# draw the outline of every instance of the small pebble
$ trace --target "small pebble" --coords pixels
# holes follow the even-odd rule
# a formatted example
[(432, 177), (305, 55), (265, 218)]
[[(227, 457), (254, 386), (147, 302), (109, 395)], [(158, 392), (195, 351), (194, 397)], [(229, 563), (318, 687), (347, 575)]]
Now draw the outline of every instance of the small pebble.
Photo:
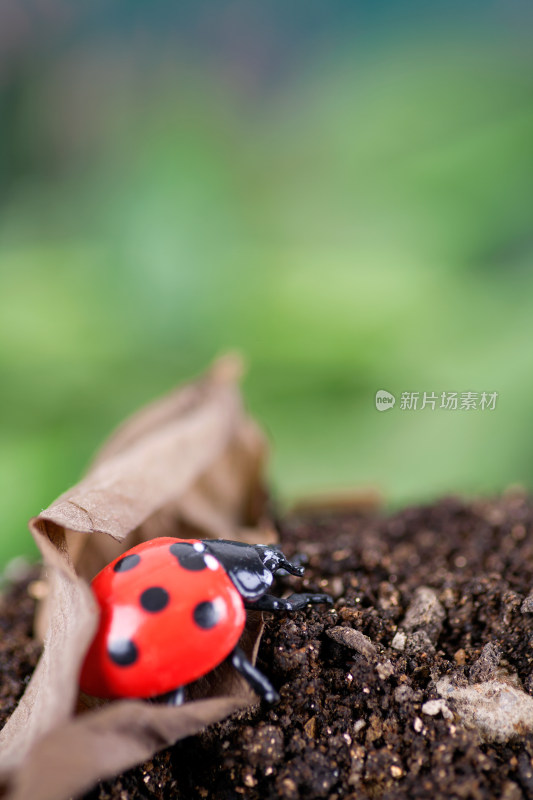
[(483, 648), (479, 658), (475, 661), (470, 670), (469, 678), (471, 683), (480, 683), (494, 677), (498, 666), (502, 657), (501, 649), (497, 643), (493, 642), (489, 642)]
[(426, 631), (421, 629), (408, 634), (406, 639), (405, 650), (409, 655), (433, 655), (435, 651), (435, 648)]
[(404, 684), (397, 687), (394, 691), (394, 697), (395, 701), (401, 705), (404, 705), (413, 702), (415, 694), (414, 690), (409, 686)]
[(398, 779), (402, 777), (404, 773), (403, 772), (402, 768), (396, 765), (392, 765), (390, 768), (391, 774), (393, 778)]
[(396, 650), (401, 652), (405, 649), (407, 638), (405, 633), (399, 630), (395, 635), (391, 643), (391, 647)]
[(358, 652), (368, 660), (374, 660), (377, 655), (377, 651), (374, 645), (369, 638), (362, 634), (361, 632), (348, 627), (337, 626), (326, 631), (327, 635), (336, 642)]
[(431, 716), (435, 716), (442, 712), (443, 718), (451, 720), (453, 718), (453, 714), (450, 710), (445, 701), (441, 699), (437, 699), (428, 701), (422, 705), (421, 710), (424, 714)]
[(528, 734), (533, 733), (533, 698), (516, 685), (516, 679), (500, 680), (490, 680), (470, 686), (454, 685), (448, 675), (437, 681), (436, 690), (453, 708), (465, 724), (476, 729), (484, 741), (503, 743), (509, 741), (522, 739)]
[(388, 658), (385, 662), (377, 664), (376, 670), (381, 680), (385, 680), (389, 677), (393, 675), (395, 671), (392, 663)]
[(441, 631), (443, 621), (446, 615), (445, 611), (438, 598), (436, 593), (432, 588), (425, 586), (421, 586), (416, 589), (413, 599), (410, 604), (407, 611), (401, 627), (407, 631), (416, 631), (422, 628), (426, 633), (431, 641), (435, 642)]
[(533, 613), (533, 590), (524, 600), (521, 606), (521, 612), (524, 614), (529, 613)]

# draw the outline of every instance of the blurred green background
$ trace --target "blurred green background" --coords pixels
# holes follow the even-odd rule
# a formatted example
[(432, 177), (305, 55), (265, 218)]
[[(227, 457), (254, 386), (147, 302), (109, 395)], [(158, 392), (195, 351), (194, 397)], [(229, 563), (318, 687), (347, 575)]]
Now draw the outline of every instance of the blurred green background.
[[(393, 506), (449, 493), (497, 492), (514, 482), (532, 485), (533, 451), (530, 440), (533, 388), (533, 59), (530, 4), (519, 2), (294, 2), (183, 2), (7, 0), (0, 7), (0, 360), (2, 377), (0, 562), (33, 548), (25, 522), (78, 479), (96, 447), (126, 414), (204, 368), (219, 352), (238, 347), (248, 359), (245, 398), (272, 438), (272, 480), (282, 500), (322, 489), (378, 487)], [(394, 392), (499, 392), (495, 411), (401, 410), (377, 413), (374, 398), (379, 388)]]

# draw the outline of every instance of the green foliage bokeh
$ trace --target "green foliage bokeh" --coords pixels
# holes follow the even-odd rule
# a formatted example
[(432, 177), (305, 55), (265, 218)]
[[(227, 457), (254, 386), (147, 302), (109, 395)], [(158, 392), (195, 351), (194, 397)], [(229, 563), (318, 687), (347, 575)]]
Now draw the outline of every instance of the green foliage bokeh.
[[(163, 62), (146, 76), (142, 62), (125, 63), (115, 43), (95, 54), (67, 54), (29, 84), (18, 108), (17, 136), (28, 137), (29, 168), (7, 195), (0, 215), (0, 360), (3, 378), (0, 471), (3, 485), (0, 560), (32, 549), (25, 521), (78, 479), (91, 454), (114, 426), (137, 407), (203, 369), (219, 352), (240, 349), (250, 364), (244, 387), (248, 404), (272, 439), (272, 480), (281, 499), (320, 489), (377, 486), (392, 504), (421, 500), (446, 492), (492, 492), (518, 481), (530, 485), (533, 469), (530, 444), (533, 293), (531, 209), (533, 205), (533, 59), (526, 43), (493, 30), (411, 38), (401, 36), (355, 53), (345, 42), (321, 53), (283, 85), (250, 101), (202, 61)], [(498, 391), (495, 411), (375, 411), (374, 394), (378, 391)], [(81, 64), (91, 77), (87, 96), (80, 96)]]

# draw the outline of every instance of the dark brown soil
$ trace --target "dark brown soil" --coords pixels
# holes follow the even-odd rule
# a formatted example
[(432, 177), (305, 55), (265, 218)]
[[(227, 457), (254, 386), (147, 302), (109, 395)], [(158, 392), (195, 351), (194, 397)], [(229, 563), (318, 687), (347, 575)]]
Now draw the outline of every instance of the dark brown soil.
[(28, 585), (38, 574), (38, 570), (23, 569), (15, 581), (10, 582), (9, 588), (0, 594), (0, 727), (2, 727), (15, 708), (31, 677), (40, 653), (40, 647), (32, 638), (33, 620), (35, 604), (28, 592)]
[[(334, 609), (319, 607), (280, 618), (268, 617), (257, 663), (279, 689), (282, 701), (274, 707), (260, 705), (166, 751), (148, 763), (94, 789), (85, 800), (120, 800), (174, 798), (178, 800), (300, 798), (502, 798), (510, 800), (533, 796), (533, 736), (522, 730), (512, 741), (483, 743), (475, 729), (464, 727), (458, 715), (425, 703), (440, 698), (435, 685), (444, 674), (465, 685), (480, 684), (501, 674), (517, 673), (524, 690), (533, 695), (533, 598), (526, 600), (532, 587), (533, 555), (533, 502), (519, 493), (510, 493), (499, 500), (470, 503), (449, 498), (431, 506), (406, 509), (387, 518), (354, 512), (324, 513), (289, 518), (280, 525), (285, 554), (305, 553), (309, 560), (303, 585), (308, 590), (330, 592), (336, 600)], [(20, 586), (2, 609), (0, 663), (3, 675), (0, 712), (4, 718), (16, 701), (35, 662), (36, 650), (30, 638), (31, 606)], [(301, 590), (302, 581), (288, 576), (279, 582), (278, 591)]]

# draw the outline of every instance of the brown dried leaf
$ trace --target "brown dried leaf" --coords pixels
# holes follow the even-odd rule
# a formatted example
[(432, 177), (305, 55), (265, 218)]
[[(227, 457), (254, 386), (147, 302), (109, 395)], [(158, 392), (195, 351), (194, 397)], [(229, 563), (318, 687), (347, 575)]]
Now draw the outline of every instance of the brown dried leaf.
[[(11, 798), (66, 798), (82, 791), (101, 778), (108, 777), (149, 757), (157, 750), (220, 719), (253, 699), (252, 694), (224, 670), (212, 681), (208, 692), (226, 696), (170, 708), (131, 701), (107, 704), (97, 710), (73, 717), (78, 697), (78, 672), (97, 625), (97, 609), (87, 581), (115, 556), (139, 542), (160, 535), (218, 537), (273, 540), (276, 536), (266, 519), (262, 474), (265, 457), (265, 440), (253, 421), (244, 414), (237, 384), (239, 365), (233, 357), (219, 360), (207, 375), (149, 406), (127, 421), (105, 444), (85, 477), (29, 523), (40, 550), (51, 587), (39, 613), (38, 628), (47, 630), (42, 657), (20, 703), (0, 734), (0, 768)], [(262, 627), (256, 619), (246, 638), (247, 651), (254, 657)]]
[(217, 722), (245, 705), (242, 699), (226, 697), (190, 702), (179, 708), (160, 707), (137, 701), (122, 701), (74, 718), (55, 728), (35, 743), (27, 758), (23, 769), (18, 770), (13, 780), (9, 800), (57, 800), (71, 797), (89, 789), (96, 781), (109, 778), (147, 759), (157, 751), (180, 739), (197, 733), (210, 723)]

